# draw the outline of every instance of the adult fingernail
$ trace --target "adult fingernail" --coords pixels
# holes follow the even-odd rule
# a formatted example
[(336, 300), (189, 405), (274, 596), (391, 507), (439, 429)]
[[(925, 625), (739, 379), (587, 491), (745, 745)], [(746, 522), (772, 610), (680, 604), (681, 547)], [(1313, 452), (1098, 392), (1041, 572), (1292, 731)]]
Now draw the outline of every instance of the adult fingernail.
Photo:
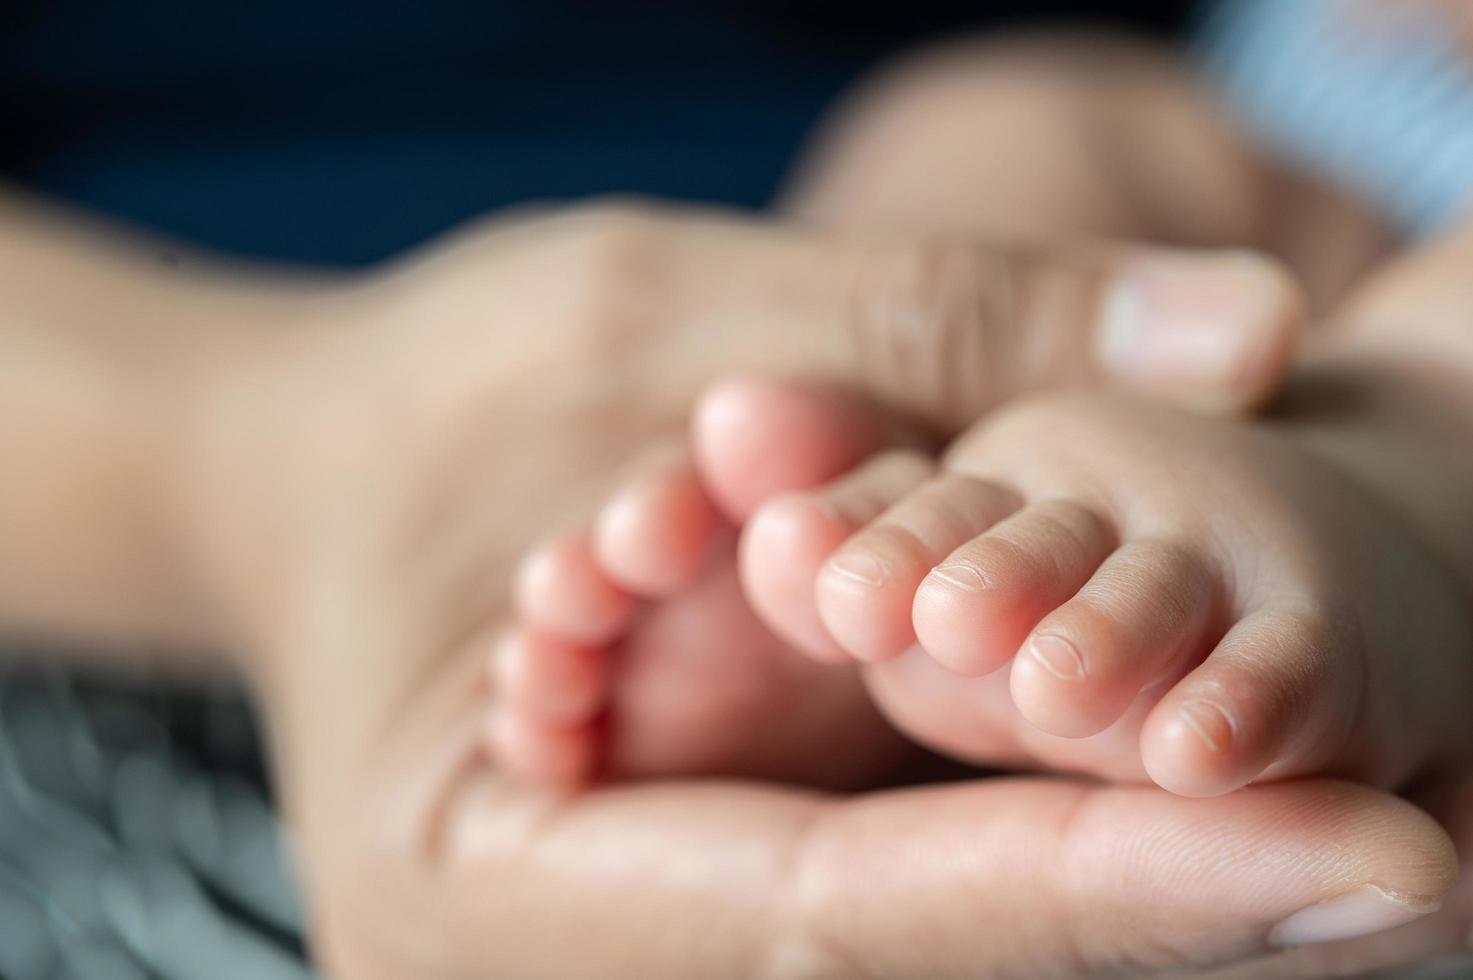
[(1410, 902), (1375, 885), (1367, 884), (1347, 893), (1307, 907), (1286, 918), (1271, 930), (1268, 941), (1274, 946), (1287, 947), (1357, 938), (1399, 926), (1437, 910), (1441, 904)]
[(1109, 374), (1128, 382), (1189, 392), (1198, 400), (1212, 404), (1245, 404), (1260, 396), (1271, 383), (1274, 365), (1292, 344), (1301, 309), (1294, 285), (1270, 261), (1246, 252), (1197, 253), (1155, 253), (1127, 262), (1106, 294), (1097, 341), (1098, 360)]

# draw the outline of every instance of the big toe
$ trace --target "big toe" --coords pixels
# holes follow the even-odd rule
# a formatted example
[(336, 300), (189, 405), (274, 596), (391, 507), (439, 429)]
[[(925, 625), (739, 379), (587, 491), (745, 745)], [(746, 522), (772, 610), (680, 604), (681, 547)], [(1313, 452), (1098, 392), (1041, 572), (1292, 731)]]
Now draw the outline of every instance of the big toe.
[(749, 518), (760, 505), (780, 493), (815, 488), (837, 477), (875, 452), (888, 447), (920, 443), (920, 438), (869, 402), (833, 388), (815, 384), (743, 378), (717, 383), (702, 396), (692, 419), (692, 439), (696, 461), (707, 489), (728, 517), (739, 524)]

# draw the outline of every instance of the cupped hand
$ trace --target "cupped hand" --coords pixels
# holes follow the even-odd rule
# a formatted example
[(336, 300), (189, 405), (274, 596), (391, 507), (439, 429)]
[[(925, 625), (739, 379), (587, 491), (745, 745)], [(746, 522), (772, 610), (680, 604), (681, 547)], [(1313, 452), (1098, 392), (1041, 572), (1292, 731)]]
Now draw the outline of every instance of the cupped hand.
[(457, 766), (441, 752), (405, 747), (384, 764), (331, 843), (315, 840), (319, 948), (335, 976), (350, 978), (727, 978), (976, 978), (1171, 974), (1266, 953), (1283, 944), (1322, 941), (1418, 917), (1449, 887), (1454, 861), (1449, 844), (1429, 817), (1393, 797), (1345, 784), (1321, 781), (1254, 788), (1219, 801), (1188, 800), (1149, 788), (1114, 788), (1063, 781), (1002, 779), (834, 799), (757, 784), (674, 782), (601, 790), (567, 802), (518, 790), (467, 756)]
[[(1273, 265), (1245, 255), (1177, 255), (1102, 248), (1033, 256), (970, 245), (825, 234), (621, 205), (489, 222), (363, 281), (278, 308), (195, 381), (200, 401), (175, 464), (188, 544), (223, 641), (249, 652), (324, 951), (343, 977), (842, 976), (864, 971), (931, 978), (987, 961), (1034, 976), (1091, 963), (1208, 961), (1263, 948), (1273, 925), (1301, 907), (1369, 884), (1413, 910), (1445, 888), (1446, 842), (1424, 818), (1397, 802), (1330, 785), (1266, 790), (1220, 814), (1151, 793), (1036, 782), (957, 787), (837, 802), (773, 788), (691, 784), (608, 791), (567, 803), (527, 795), (502, 782), (475, 750), (486, 653), (501, 618), (511, 562), (533, 537), (597, 497), (603, 477), (657, 433), (678, 429), (701, 385), (733, 369), (807, 375), (854, 387), (943, 432), (1029, 386), (1118, 379), (1224, 411), (1256, 404), (1278, 384), (1297, 330), (1297, 296)], [(1422, 857), (1408, 868), (1386, 858), (1408, 849)]]

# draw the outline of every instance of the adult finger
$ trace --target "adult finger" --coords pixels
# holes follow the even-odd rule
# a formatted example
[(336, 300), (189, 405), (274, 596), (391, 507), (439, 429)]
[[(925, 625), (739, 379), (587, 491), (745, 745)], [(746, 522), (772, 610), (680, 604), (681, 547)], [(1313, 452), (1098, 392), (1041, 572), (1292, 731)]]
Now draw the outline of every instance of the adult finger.
[(564, 290), (626, 352), (652, 324), (662, 336), (679, 335), (681, 354), (703, 360), (714, 370), (812, 373), (849, 384), (945, 429), (964, 425), (987, 409), (1027, 389), (1064, 383), (1112, 382), (1141, 387), (1208, 410), (1235, 411), (1258, 405), (1276, 391), (1290, 363), (1304, 316), (1299, 290), (1278, 264), (1256, 254), (1087, 245), (1053, 249), (894, 238), (766, 224), (734, 218), (629, 208), (581, 210), (554, 222), (559, 260), (582, 271), (583, 287)]
[(1328, 941), (1390, 928), (1430, 912), (1452, 884), (1456, 865), (1448, 838), (1426, 814), (1391, 796), (1343, 783), (1317, 781), (1254, 787), (1211, 801), (1176, 797), (1154, 788), (1111, 788), (1058, 780), (996, 780), (902, 791), (833, 802), (793, 792), (718, 784), (672, 784), (598, 792), (566, 805), (522, 796), (492, 779), (453, 824), (447, 840), (454, 857), (462, 962), (481, 965), (460, 976), (551, 977), (888, 977), (936, 980), (998, 976), (1065, 977), (1181, 970), (1264, 955), (1278, 946)]
[(1440, 910), (1400, 927), (1360, 938), (1296, 948), (1272, 957), (1253, 960), (1217, 969), (1189, 974), (1193, 980), (1325, 980), (1379, 976), (1415, 977), (1421, 980), (1450, 980), (1473, 975), (1473, 773), (1447, 780), (1416, 796), (1419, 802), (1451, 835), (1463, 867), (1456, 886), (1443, 900)]

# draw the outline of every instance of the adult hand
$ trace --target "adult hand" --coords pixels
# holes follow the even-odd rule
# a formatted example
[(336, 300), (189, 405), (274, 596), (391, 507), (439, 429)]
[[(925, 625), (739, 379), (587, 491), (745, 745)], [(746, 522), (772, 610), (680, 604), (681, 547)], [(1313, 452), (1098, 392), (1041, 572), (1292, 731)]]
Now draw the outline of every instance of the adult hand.
[[(1345, 784), (1319, 781), (1253, 788), (1221, 800), (1188, 800), (1151, 788), (1114, 788), (1051, 780), (992, 780), (834, 800), (754, 785), (676, 782), (598, 791), (568, 803), (528, 794), (471, 765), (456, 771), (446, 757), (439, 766), (383, 770), (316, 865), (321, 949), (334, 975), (349, 978), (687, 978), (1036, 978), (1165, 973), (1257, 955), (1279, 944), (1325, 940), (1409, 918), (1448, 888), (1454, 858), (1443, 835), (1426, 815), (1389, 796)], [(439, 824), (419, 823), (415, 810), (434, 813)]]
[(1465, 977), (1473, 965), (1473, 843), (1473, 768), (1460, 775), (1450, 774), (1416, 795), (1417, 802), (1450, 832), (1462, 865), (1455, 889), (1443, 898), (1441, 909), (1404, 926), (1357, 939), (1302, 946), (1266, 957), (1253, 958), (1212, 970), (1189, 974), (1196, 980), (1330, 980), (1338, 978), (1425, 976), (1409, 967), (1428, 966), (1427, 978)]
[(774, 229), (732, 219), (617, 208), (567, 213), (485, 228), (309, 307), (300, 319), (248, 342), (192, 385), (204, 401), (190, 429), (185, 496), (192, 519), (178, 540), (198, 542), (212, 597), (234, 629), (224, 640), (262, 655), (255, 661), (324, 954), (343, 977), (846, 976), (862, 969), (930, 979), (982, 965), (1043, 976), (1097, 964), (1208, 962), (1263, 949), (1275, 923), (1312, 904), (1371, 884), (1418, 903), (1445, 888), (1446, 843), (1428, 820), (1401, 803), (1331, 784), (1264, 790), (1219, 813), (1156, 793), (1030, 782), (926, 790), (838, 804), (791, 791), (696, 784), (613, 790), (568, 803), (522, 793), (491, 772), (475, 748), (483, 701), (481, 668), (503, 609), (507, 570), (530, 538), (598, 493), (596, 481), (662, 428), (679, 426), (699, 385), (728, 370), (798, 371), (863, 388), (944, 430), (1026, 386), (1123, 376), (1195, 395), (1217, 408), (1251, 404), (1272, 388), (1287, 358), (1295, 322), (1294, 295), (1273, 267), (1244, 256), (1180, 258), (1107, 252), (1036, 256)]
[[(192, 257), (167, 267), (25, 215), (0, 228), (8, 269), (1, 416), (35, 421), (0, 430), (7, 471), (0, 515), (0, 615), (13, 624), (187, 638), (238, 650), (262, 695), (288, 812), (297, 830), (319, 934), (340, 972), (352, 976), (716, 975), (766, 961), (780, 972), (846, 973), (843, 959), (824, 958), (828, 933), (861, 944), (940, 925), (957, 963), (983, 954), (963, 947), (963, 924), (943, 918), (966, 881), (1001, 917), (1009, 907), (1043, 918), (1042, 937), (1101, 962), (1156, 955), (1175, 929), (1150, 892), (1223, 847), (1288, 862), (1273, 896), (1221, 865), (1196, 908), (1232, 901), (1237, 925), (1193, 957), (1243, 952), (1293, 909), (1370, 882), (1420, 900), (1440, 891), (1445, 842), (1421, 816), (1394, 802), (1328, 786), (1264, 792), (1190, 841), (1181, 836), (1198, 812), (1164, 796), (1033, 783), (933, 790), (842, 805), (777, 790), (694, 785), (614, 791), (566, 805), (521, 794), (490, 773), (474, 749), (488, 632), (500, 618), (508, 568), (531, 537), (600, 492), (596, 479), (686, 414), (695, 390), (725, 371), (801, 372), (861, 388), (944, 430), (1031, 385), (1122, 378), (1223, 410), (1255, 404), (1278, 384), (1297, 328), (1296, 296), (1273, 266), (1246, 256), (1169, 256), (1093, 250), (1049, 256), (778, 229), (739, 220), (620, 207), (495, 222), (360, 282), (238, 284), (229, 270), (196, 274)], [(1085, 934), (1049, 897), (1095, 894), (1120, 875), (1145, 887), (1121, 889), (1163, 927), (1142, 948)], [(859, 869), (917, 897), (917, 918), (880, 904), (852, 906), (851, 872)], [(991, 936), (999, 968), (1037, 954)], [(1306, 830), (1276, 851), (1267, 829), (1276, 819)], [(1402, 845), (1427, 857), (1410, 871), (1382, 865)], [(1019, 868), (1025, 845), (1063, 863)], [(1348, 856), (1301, 863), (1322, 839)], [(1024, 879), (1058, 880), (1030, 905)], [(895, 956), (932, 955), (895, 938)], [(899, 972), (935, 977), (925, 958)], [(659, 923), (670, 935), (630, 937)]]

